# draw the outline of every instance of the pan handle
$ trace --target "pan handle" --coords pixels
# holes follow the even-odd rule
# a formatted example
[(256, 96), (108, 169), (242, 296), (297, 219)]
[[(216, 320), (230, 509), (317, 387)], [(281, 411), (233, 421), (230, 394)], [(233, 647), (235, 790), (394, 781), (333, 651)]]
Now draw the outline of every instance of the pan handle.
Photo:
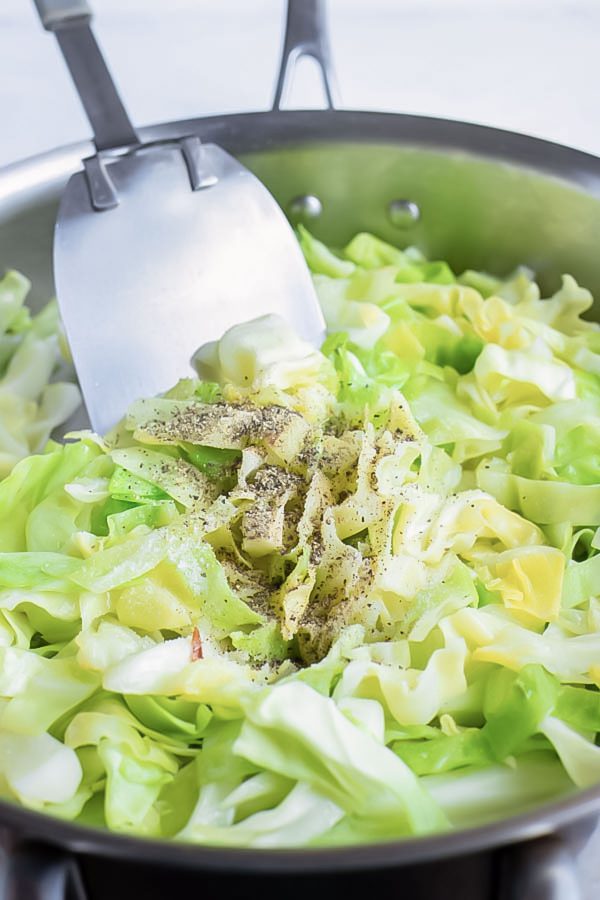
[(92, 13), (86, 0), (34, 0), (41, 22), (46, 30), (54, 32), (87, 116), (93, 129), (95, 143), (98, 150), (108, 150), (140, 144), (139, 138), (127, 114), (90, 25)]
[(86, 894), (79, 869), (74, 858), (65, 853), (46, 846), (27, 843), (18, 845), (9, 850), (3, 886), (2, 900), (64, 900), (68, 897), (74, 900), (86, 900)]
[(289, 90), (294, 69), (299, 59), (303, 57), (311, 57), (316, 61), (320, 69), (327, 106), (330, 110), (336, 107), (337, 92), (331, 59), (331, 54), (326, 17), (325, 0), (288, 0), (286, 26), (284, 43), (272, 109), (281, 110), (282, 101)]

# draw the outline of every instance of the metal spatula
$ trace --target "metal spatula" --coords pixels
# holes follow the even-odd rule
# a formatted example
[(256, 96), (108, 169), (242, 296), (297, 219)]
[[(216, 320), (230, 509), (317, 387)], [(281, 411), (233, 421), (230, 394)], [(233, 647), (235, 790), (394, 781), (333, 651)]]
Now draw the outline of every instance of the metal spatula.
[(142, 144), (127, 115), (90, 27), (91, 11), (85, 0), (34, 0), (45, 28), (54, 32), (94, 132), (97, 154), (83, 161), (83, 170), (70, 179), (60, 205), (55, 233), (54, 270), (59, 306), (92, 425), (101, 434), (115, 424), (132, 400), (161, 392), (191, 372), (189, 360), (199, 344), (219, 338), (230, 325), (272, 312), (284, 316), (304, 338), (318, 344), (325, 328), (310, 276), (293, 233), (279, 206), (263, 185), (235, 159), (215, 144), (203, 145), (196, 136), (150, 144)]

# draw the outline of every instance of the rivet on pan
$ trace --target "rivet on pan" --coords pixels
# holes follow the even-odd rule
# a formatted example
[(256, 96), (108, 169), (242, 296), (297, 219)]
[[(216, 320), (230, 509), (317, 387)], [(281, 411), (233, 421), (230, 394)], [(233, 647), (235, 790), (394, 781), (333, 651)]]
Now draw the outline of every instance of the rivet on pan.
[(415, 202), (405, 199), (395, 199), (390, 201), (387, 208), (388, 218), (392, 225), (399, 228), (409, 228), (414, 226), (418, 221), (420, 217), (420, 211), (419, 207)]
[(316, 219), (322, 214), (322, 205), (320, 199), (314, 195), (306, 194), (297, 196), (290, 201), (288, 205), (288, 210), (290, 218), (294, 224), (306, 223)]

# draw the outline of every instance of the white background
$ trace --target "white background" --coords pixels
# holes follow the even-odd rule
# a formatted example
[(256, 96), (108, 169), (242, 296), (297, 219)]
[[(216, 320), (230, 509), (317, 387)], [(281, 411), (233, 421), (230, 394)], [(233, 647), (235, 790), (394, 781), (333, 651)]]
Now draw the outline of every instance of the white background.
[[(600, 153), (600, 88), (596, 61), (600, 50), (600, 0), (328, 0), (333, 53), (344, 106), (412, 112), (460, 118), (532, 133)], [(284, 19), (284, 0), (91, 0), (96, 12), (96, 29), (133, 118), (139, 125), (207, 113), (268, 108), (272, 93)], [(51, 36), (41, 30), (31, 0), (0, 0), (0, 165), (90, 134)], [(320, 99), (315, 77), (297, 82), (294, 99), (313, 104)]]

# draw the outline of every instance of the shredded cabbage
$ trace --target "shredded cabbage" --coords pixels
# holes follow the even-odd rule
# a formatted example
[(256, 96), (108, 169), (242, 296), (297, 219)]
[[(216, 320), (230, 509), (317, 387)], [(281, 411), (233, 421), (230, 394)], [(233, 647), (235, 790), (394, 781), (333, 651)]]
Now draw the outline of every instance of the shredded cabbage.
[(531, 274), (522, 269), (506, 281), (472, 270), (457, 278), (449, 266), (360, 233), (342, 250), (329, 249), (301, 228), (300, 240), (328, 321), (329, 336), (319, 353), (274, 316), (239, 325), (194, 357), (201, 379), (185, 379), (162, 397), (139, 400), (107, 438), (79, 431), (65, 445), (45, 442), (63, 406), (45, 385), (57, 358), (55, 308), (30, 321), (22, 304), (28, 283), (12, 272), (0, 284), (0, 440), (5, 473), (25, 455), (0, 484), (0, 794), (25, 806), (119, 831), (223, 846), (274, 847), (361, 843), (476, 825), (600, 781), (600, 340), (598, 327), (582, 317), (592, 297), (568, 275), (555, 295), (543, 300)]
[(0, 281), (0, 477), (6, 476), (20, 459), (43, 450), (54, 428), (64, 423), (79, 407), (81, 400), (79, 389), (69, 381), (51, 381), (59, 371), (64, 360), (64, 347), (56, 303), (52, 300), (38, 315), (32, 316), (25, 304), (31, 285), (28, 279), (17, 271), (9, 270)]

